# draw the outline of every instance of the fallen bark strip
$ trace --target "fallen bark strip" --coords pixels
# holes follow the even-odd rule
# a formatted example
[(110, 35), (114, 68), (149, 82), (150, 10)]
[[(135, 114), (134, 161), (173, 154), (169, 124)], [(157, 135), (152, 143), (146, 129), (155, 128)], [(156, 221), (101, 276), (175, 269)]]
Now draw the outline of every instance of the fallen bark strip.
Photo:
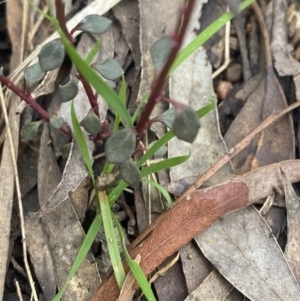
[[(165, 212), (159, 222), (153, 230), (144, 240), (137, 239), (138, 243), (134, 242), (130, 254), (133, 259), (139, 254), (141, 258), (140, 264), (146, 275), (151, 272), (168, 257), (177, 251), (194, 237), (198, 234), (206, 229), (214, 222), (226, 214), (232, 211), (246, 206), (271, 193), (274, 187), (282, 186), (282, 170), (292, 184), (300, 180), (300, 160), (289, 160), (278, 163), (262, 167), (238, 177), (231, 181), (209, 188), (198, 190), (189, 195), (184, 195), (178, 199), (173, 208)], [(98, 301), (102, 300), (111, 301), (115, 301), (118, 297), (120, 292), (113, 274), (100, 288), (91, 301)], [(128, 271), (128, 267), (125, 261), (124, 264), (125, 270)]]

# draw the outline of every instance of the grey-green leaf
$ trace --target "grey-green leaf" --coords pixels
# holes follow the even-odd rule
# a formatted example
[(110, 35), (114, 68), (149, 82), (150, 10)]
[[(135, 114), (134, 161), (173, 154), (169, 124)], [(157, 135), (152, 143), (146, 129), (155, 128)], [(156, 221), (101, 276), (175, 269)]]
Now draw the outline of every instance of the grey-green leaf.
[(176, 116), (173, 125), (173, 130), (175, 134), (179, 139), (192, 143), (196, 137), (198, 133), (200, 126), (200, 122), (197, 115), (195, 111), (189, 107), (184, 105), (180, 105), (180, 107), (176, 109)]
[(37, 121), (35, 122), (31, 122), (24, 124), (24, 125), (21, 132), (21, 140), (24, 142), (28, 142), (36, 138), (38, 134), (38, 130), (41, 123), (41, 121)]
[(108, 163), (118, 164), (123, 163), (130, 159), (134, 152), (136, 144), (136, 133), (134, 129), (130, 128), (125, 128), (113, 134), (107, 141), (105, 145), (105, 149), (106, 159)]
[(164, 37), (163, 37), (157, 41), (151, 46), (150, 51), (155, 69), (159, 71), (163, 68), (172, 49), (172, 45), (173, 43), (171, 37), (167, 36), (166, 36)]
[(55, 116), (57, 115), (52, 115), (50, 118), (50, 124), (53, 128), (60, 129), (64, 124), (64, 119), (61, 117)]
[(45, 72), (43, 71), (42, 70), (39, 63), (37, 63), (35, 64), (30, 66), (25, 69), (24, 74), (25, 79), (27, 83), (27, 84), (31, 85), (36, 83), (40, 81), (45, 75)]
[(0, 69), (0, 76), (3, 75), (4, 70), (2, 66)]
[(123, 180), (132, 187), (134, 187), (139, 184), (139, 183), (141, 180), (141, 175), (139, 169), (134, 161), (130, 158), (129, 160), (125, 162), (120, 165), (120, 175)]
[(116, 60), (108, 58), (94, 64), (93, 67), (96, 70), (105, 78), (109, 80), (115, 80), (119, 78), (124, 72), (122, 68), (118, 62)]
[(93, 110), (90, 110), (86, 116), (81, 122), (80, 124), (89, 134), (94, 135), (98, 134), (100, 131), (102, 127), (102, 125), (101, 121), (98, 116), (97, 116)]
[(112, 23), (112, 21), (107, 18), (104, 17), (96, 14), (93, 14), (86, 16), (76, 27), (77, 30), (80, 30), (88, 33), (95, 34), (102, 34), (106, 32), (110, 27)]
[(64, 60), (65, 52), (64, 46), (60, 40), (61, 39), (56, 39), (44, 45), (40, 52), (38, 56), (41, 69), (45, 72), (52, 70), (60, 66)]
[(67, 84), (63, 86), (59, 86), (59, 93), (61, 97), (62, 102), (66, 102), (70, 101), (75, 98), (75, 97), (78, 93), (78, 79), (74, 77), (71, 76), (71, 78)]
[(174, 107), (173, 107), (169, 109), (156, 117), (157, 120), (163, 123), (172, 130), (173, 130), (173, 124), (175, 119), (176, 113), (176, 111)]

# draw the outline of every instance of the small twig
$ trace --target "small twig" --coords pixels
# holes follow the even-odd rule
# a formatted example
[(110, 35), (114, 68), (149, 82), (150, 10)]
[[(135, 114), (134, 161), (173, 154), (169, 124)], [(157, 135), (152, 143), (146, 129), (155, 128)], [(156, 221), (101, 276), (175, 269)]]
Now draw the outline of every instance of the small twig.
[[(213, 79), (216, 77), (226, 69), (230, 63), (230, 27), (231, 23), (232, 22), (228, 21), (225, 26), (225, 36), (224, 57), (224, 61), (223, 65), (218, 68), (212, 75), (211, 78)], [(227, 12), (229, 11), (229, 7), (227, 5)]]
[(20, 301), (24, 301), (23, 300), (21, 289), (18, 281), (15, 279), (16, 291), (17, 289), (17, 295)]
[(26, 49), (25, 44), (25, 40), (27, 44), (26, 37), (28, 36), (28, 32), (29, 16), (30, 15), (29, 10), (29, 2), (28, 0), (26, 1), (27, 0), (23, 1), (23, 5), (22, 22), (22, 28), (21, 43), (20, 62), (22, 62), (24, 58), (24, 54)]
[(22, 236), (23, 258), (26, 271), (29, 281), (30, 286), (33, 293), (34, 299), (36, 301), (38, 301), (38, 297), (35, 288), (34, 283), (28, 262), (27, 254), (26, 239), (24, 223), (23, 207), (22, 202), (20, 186), (20, 181), (19, 181), (17, 165), (14, 147), (11, 131), (7, 113), (5, 103), (4, 97), (1, 84), (0, 85), (0, 100), (5, 121), (7, 129), (7, 134), (9, 145), (10, 143), (11, 158), (13, 165), (14, 174), (15, 178), (16, 190), (18, 202), (20, 221), (21, 232)]
[(153, 275), (149, 281), (150, 284), (154, 282), (159, 276), (163, 276), (176, 262), (180, 259), (180, 253), (178, 252), (176, 256), (165, 266), (159, 270)]
[(260, 8), (256, 2), (254, 2), (251, 6), (254, 12), (259, 24), (263, 38), (264, 43), (265, 55), (266, 62), (267, 66), (267, 68), (272, 68), (272, 54), (270, 46), (270, 38), (268, 30), (265, 23), (263, 15)]

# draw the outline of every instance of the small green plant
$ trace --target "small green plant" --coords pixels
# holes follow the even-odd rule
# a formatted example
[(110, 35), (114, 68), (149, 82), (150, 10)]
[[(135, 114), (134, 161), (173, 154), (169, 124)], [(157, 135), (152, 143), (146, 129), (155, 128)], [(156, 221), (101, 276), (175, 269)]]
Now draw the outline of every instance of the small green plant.
[[(215, 101), (211, 100), (207, 106), (196, 111), (164, 96), (163, 89), (166, 78), (189, 56), (233, 17), (233, 13), (226, 13), (181, 51), (179, 52), (192, 11), (194, 1), (188, 1), (186, 6), (181, 12), (184, 17), (179, 32), (171, 37), (165, 37), (156, 42), (151, 49), (154, 64), (158, 75), (154, 78), (150, 93), (131, 117), (125, 106), (126, 86), (122, 68), (116, 61), (110, 58), (91, 64), (100, 47), (100, 41), (97, 42), (86, 58), (81, 58), (74, 48), (73, 33), (78, 30), (92, 34), (101, 34), (107, 31), (111, 25), (111, 21), (104, 17), (96, 15), (89, 15), (70, 31), (67, 30), (63, 4), (61, 0), (55, 0), (57, 19), (50, 15), (45, 15), (53, 24), (60, 35), (60, 39), (53, 40), (45, 45), (39, 53), (39, 62), (27, 68), (24, 74), (26, 85), (25, 93), (0, 72), (0, 82), (15, 93), (42, 117), (39, 121), (26, 123), (21, 131), (21, 138), (24, 142), (28, 142), (38, 137), (39, 126), (44, 122), (49, 122), (52, 127), (57, 128), (77, 140), (97, 195), (98, 213), (93, 222), (65, 283), (54, 300), (59, 300), (68, 282), (75, 273), (86, 255), (99, 229), (103, 225), (108, 243), (108, 248), (118, 285), (122, 288), (125, 278), (125, 273), (117, 244), (114, 226), (118, 228), (120, 237), (123, 242), (123, 235), (119, 225), (110, 209), (121, 193), (128, 186), (135, 187), (141, 180), (157, 187), (165, 197), (171, 206), (171, 199), (164, 187), (145, 179), (148, 175), (182, 163), (188, 159), (189, 155), (167, 159), (143, 168), (143, 164), (171, 139), (175, 136), (190, 143), (196, 138), (200, 125), (199, 119), (215, 107)], [(62, 102), (72, 101), (71, 112), (74, 133), (61, 117), (55, 115), (51, 115), (36, 102), (31, 95), (31, 87), (43, 79), (47, 72), (60, 67), (64, 59), (66, 53), (77, 68), (78, 72), (70, 75), (68, 83), (58, 88)], [(110, 190), (97, 183), (93, 173), (92, 164), (88, 151), (82, 128), (90, 135), (90, 139), (97, 143), (105, 143), (106, 164), (102, 172), (103, 176), (111, 174), (115, 165), (119, 165), (119, 176)], [(154, 143), (136, 163), (132, 158), (134, 154), (141, 152), (140, 142), (145, 132), (155, 122), (163, 122), (171, 130)], [(122, 243), (124, 253), (128, 265), (148, 300), (155, 300), (149, 284), (138, 263), (130, 257)], [(84, 87), (91, 109), (83, 120), (77, 120), (73, 99), (77, 95), (79, 80)], [(104, 98), (116, 115), (114, 129), (110, 130), (106, 121), (100, 122), (97, 98), (99, 93)], [(166, 102), (174, 106), (162, 115), (149, 119), (153, 109), (158, 102)], [(119, 95), (108, 85), (107, 80), (117, 80), (122, 78), (122, 83)], [(246, 0), (240, 6), (240, 10), (244, 9), (255, 0)]]

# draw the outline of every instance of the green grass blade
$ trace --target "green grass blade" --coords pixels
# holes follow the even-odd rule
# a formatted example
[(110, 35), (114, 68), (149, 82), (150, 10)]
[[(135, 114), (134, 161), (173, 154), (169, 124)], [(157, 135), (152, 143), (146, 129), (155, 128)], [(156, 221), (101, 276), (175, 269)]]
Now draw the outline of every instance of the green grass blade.
[(118, 198), (122, 192), (128, 185), (125, 181), (121, 180), (118, 184), (112, 191), (108, 193), (108, 197), (110, 206), (112, 206)]
[(93, 47), (90, 51), (85, 59), (86, 64), (89, 65), (90, 65), (92, 61), (98, 52), (100, 48), (101, 44), (101, 40), (99, 38)]
[[(169, 75), (170, 74), (185, 60), (194, 52), (201, 46), (216, 33), (229, 21), (235, 16), (232, 12), (227, 12), (220, 17), (210, 25), (183, 49), (180, 52), (176, 58), (172, 66), (169, 71)], [(244, 0), (239, 6), (239, 11), (243, 10), (256, 1), (257, 0)]]
[(97, 215), (94, 219), (82, 244), (77, 255), (72, 267), (67, 278), (65, 282), (57, 294), (52, 301), (59, 301), (62, 296), (65, 289), (67, 285), (78, 269), (82, 263), (90, 249), (97, 235), (99, 230), (102, 225), (102, 220), (101, 216)]
[(93, 174), (92, 164), (89, 153), (87, 145), (82, 131), (77, 118), (74, 105), (74, 101), (72, 99), (71, 108), (71, 117), (74, 130), (75, 137), (77, 141), (85, 163), (93, 183), (93, 186), (96, 187), (95, 185), (94, 172)]
[(114, 215), (114, 220), (117, 227), (121, 242), (124, 255), (130, 269), (134, 277), (142, 290), (148, 301), (155, 301), (156, 299), (154, 295), (150, 285), (143, 271), (138, 263), (134, 260), (132, 260), (127, 250), (125, 245), (125, 241), (121, 226), (119, 222)]
[[(125, 107), (126, 99), (126, 84), (124, 74), (122, 74), (122, 80), (120, 89), (119, 93), (119, 97), (121, 101), (124, 105)], [(119, 128), (120, 123), (121, 119), (121, 116), (117, 113), (116, 115), (114, 127), (114, 132), (116, 132)]]
[(98, 193), (99, 203), (100, 201), (101, 214), (103, 222), (104, 230), (107, 241), (107, 244), (111, 262), (114, 272), (115, 277), (119, 287), (121, 289), (126, 277), (119, 250), (117, 241), (116, 232), (115, 234), (112, 218), (112, 213), (110, 209), (110, 205), (105, 191), (99, 191)]
[[(73, 46), (66, 37), (62, 31), (58, 28), (59, 33), (61, 38), (61, 40), (65, 47), (65, 49), (73, 63), (74, 63), (78, 70), (93, 87), (94, 87), (98, 94), (102, 96), (106, 101), (110, 107), (114, 110), (121, 116), (125, 123), (127, 127), (132, 126), (131, 118), (125, 106), (120, 100), (118, 96), (105, 82), (81, 57), (77, 52)], [(57, 27), (57, 23), (53, 21), (53, 25)]]
[(162, 193), (162, 194), (165, 198), (170, 208), (171, 206), (172, 208), (173, 203), (170, 195), (166, 189), (161, 185), (156, 182), (155, 181), (144, 178), (143, 177), (142, 182), (147, 183), (148, 183), (153, 186)]
[[(189, 155), (176, 157), (168, 159), (166, 159), (160, 162), (151, 165), (141, 170), (141, 176), (144, 177), (152, 173), (172, 167), (185, 162), (190, 156), (190, 153)], [(129, 185), (122, 180), (118, 183), (118, 184), (108, 195), (109, 202), (110, 206), (112, 206), (116, 200), (117, 200), (121, 193), (121, 192)]]
[(190, 156), (190, 154), (187, 154), (189, 155), (175, 157), (168, 159), (152, 164), (149, 166), (141, 170), (141, 176), (144, 177), (151, 174), (171, 167), (176, 166), (185, 162)]
[[(122, 74), (122, 82), (121, 87), (119, 93), (119, 97), (123, 104), (125, 105), (126, 99), (126, 84), (124, 74)], [(103, 174), (108, 174), (112, 173), (113, 169), (115, 165), (106, 162), (104, 167), (103, 170)], [(117, 113), (115, 118), (114, 129), (113, 131), (116, 132), (119, 128), (120, 123), (121, 119), (120, 115)]]

